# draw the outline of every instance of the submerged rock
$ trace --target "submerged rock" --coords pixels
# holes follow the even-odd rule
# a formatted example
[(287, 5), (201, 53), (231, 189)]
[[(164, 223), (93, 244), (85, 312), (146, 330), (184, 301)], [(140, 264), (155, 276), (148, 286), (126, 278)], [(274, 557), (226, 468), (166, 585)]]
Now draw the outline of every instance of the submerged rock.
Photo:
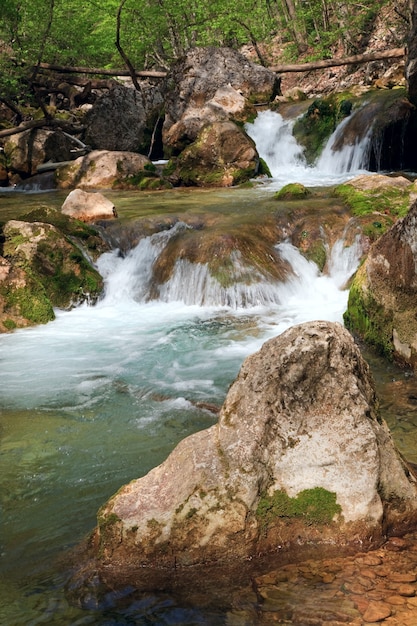
[(285, 561), (378, 545), (386, 534), (403, 532), (417, 520), (417, 492), (415, 478), (395, 447), (387, 427), (381, 418), (369, 369), (348, 331), (339, 324), (327, 322), (311, 322), (293, 328), (264, 344), (260, 351), (246, 359), (225, 400), (217, 424), (183, 440), (163, 463), (141, 478), (123, 487), (98, 513), (98, 525), (91, 539), (88, 570), (97, 572), (105, 584), (132, 584), (139, 588), (169, 588), (188, 576), (195, 584), (208, 582), (210, 576), (241, 571), (259, 562), (261, 554), (277, 566)]
[(417, 280), (417, 202), (414, 202), (408, 214), (396, 222), (388, 232), (372, 245), (366, 260), (357, 273), (351, 286), (347, 311), (344, 320), (351, 330), (361, 336), (365, 341), (378, 348), (383, 354), (394, 357), (417, 368), (417, 331), (416, 308)]

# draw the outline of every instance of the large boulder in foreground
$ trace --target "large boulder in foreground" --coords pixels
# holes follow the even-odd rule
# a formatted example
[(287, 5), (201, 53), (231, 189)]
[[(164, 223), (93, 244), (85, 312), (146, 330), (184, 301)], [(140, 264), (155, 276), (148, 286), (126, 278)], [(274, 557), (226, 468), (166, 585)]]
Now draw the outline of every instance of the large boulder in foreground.
[(90, 543), (93, 558), (90, 565), (106, 584), (129, 583), (141, 588), (168, 588), (189, 575), (193, 584), (224, 573), (237, 572), (256, 563), (259, 555), (270, 556), (275, 566), (285, 561), (352, 549), (361, 550), (380, 543), (386, 534), (402, 532), (417, 520), (417, 492), (415, 479), (395, 447), (388, 429), (380, 416), (369, 369), (348, 331), (339, 324), (327, 322), (311, 322), (293, 328), (264, 344), (260, 351), (246, 359), (226, 398), (217, 424), (183, 440), (160, 466), (122, 488), (99, 512), (98, 524)]
[(414, 202), (407, 215), (395, 223), (388, 232), (380, 238), (371, 246), (367, 259), (358, 271), (351, 286), (345, 321), (351, 330), (361, 336), (365, 341), (374, 346), (387, 356), (396, 358), (416, 368), (417, 364), (417, 328), (416, 309), (417, 287), (417, 202)]

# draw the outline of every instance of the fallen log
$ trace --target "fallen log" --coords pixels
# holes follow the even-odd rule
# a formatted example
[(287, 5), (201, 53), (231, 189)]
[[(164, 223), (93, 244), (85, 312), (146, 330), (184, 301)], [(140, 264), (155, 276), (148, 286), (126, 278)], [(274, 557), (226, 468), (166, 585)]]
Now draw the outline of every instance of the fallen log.
[(338, 59), (336, 58), (330, 59), (326, 59), (318, 61), (301, 64), (286, 64), (267, 67), (271, 70), (278, 73), (303, 72), (323, 69), (323, 68), (366, 63), (372, 61), (404, 57), (406, 52), (405, 48), (397, 48), (379, 52), (360, 54)]
[[(94, 74), (101, 75), (129, 77), (131, 76), (131, 72), (124, 70), (110, 70), (101, 68), (93, 68), (73, 66), (66, 66), (44, 63), (39, 63), (39, 67), (43, 69), (65, 73)], [(164, 78), (168, 75), (166, 72), (154, 71), (135, 71), (136, 76), (147, 78)]]
[[(405, 57), (406, 49), (403, 47), (372, 53), (359, 54), (348, 57), (327, 59), (301, 64), (284, 64), (267, 67), (272, 71), (279, 73), (303, 72), (338, 66), (367, 63), (371, 61)], [(39, 69), (54, 71), (71, 74), (90, 74), (127, 77), (131, 76), (131, 72), (124, 70), (112, 70), (101, 68), (93, 68), (74, 66), (66, 66), (44, 63), (39, 63)], [(147, 70), (137, 71), (134, 74), (139, 77), (161, 79), (167, 77), (167, 72)]]
[(15, 127), (6, 129), (0, 131), (0, 138), (6, 137), (25, 132), (27, 130), (39, 128), (56, 128), (64, 130), (68, 133), (79, 133), (86, 129), (81, 125), (74, 125), (63, 120), (52, 118), (47, 119), (45, 118), (39, 120), (32, 120)]

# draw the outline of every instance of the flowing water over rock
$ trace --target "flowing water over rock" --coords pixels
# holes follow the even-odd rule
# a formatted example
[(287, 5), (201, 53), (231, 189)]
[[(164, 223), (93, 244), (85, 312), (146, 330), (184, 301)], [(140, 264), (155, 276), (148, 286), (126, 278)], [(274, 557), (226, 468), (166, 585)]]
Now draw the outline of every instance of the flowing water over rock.
[[(70, 312), (58, 311), (55, 322), (0, 337), (1, 407), (0, 422), (1, 544), (0, 623), (6, 625), (49, 624), (226, 624), (228, 607), (220, 599), (215, 609), (206, 607), (204, 598), (190, 606), (162, 594), (158, 596), (126, 597), (108, 596), (98, 608), (94, 599), (82, 609), (68, 604), (63, 589), (65, 578), (65, 552), (94, 527), (96, 511), (121, 485), (159, 464), (182, 438), (215, 422), (215, 408), (220, 405), (245, 356), (255, 351), (267, 339), (300, 322), (317, 319), (341, 321), (348, 295), (343, 289), (356, 268), (361, 251), (357, 239), (347, 248), (343, 239), (334, 244), (328, 256), (328, 273), (324, 274), (288, 242), (276, 243), (276, 254), (293, 269), (285, 282), (260, 276), (255, 282), (220, 286), (207, 271), (207, 267), (181, 260), (155, 297), (150, 278), (151, 264), (173, 235), (187, 227), (179, 223), (140, 240), (125, 255), (115, 251), (103, 255), (97, 264), (107, 284), (104, 298), (93, 307), (84, 305)], [(325, 185), (354, 173), (325, 174), (304, 164), (299, 149), (295, 146), (288, 166), (272, 154), (274, 180), (269, 184), (243, 193), (223, 192), (215, 199), (218, 213), (238, 212), (245, 202), (253, 203), (288, 181)], [(396, 379), (405, 405), (397, 432), (410, 461), (417, 461), (417, 446), (410, 445), (407, 434), (414, 431), (411, 392), (405, 375), (392, 368), (385, 385)], [(199, 211), (204, 194), (177, 193), (148, 196), (149, 213), (169, 214), (171, 203), (180, 202), (184, 209)], [(134, 215), (144, 196), (121, 199), (126, 215)], [(279, 135), (279, 151), (287, 156), (288, 128)], [(232, 260), (237, 275), (243, 270), (237, 254)], [(396, 415), (391, 396), (382, 401)], [(41, 202), (53, 201), (44, 195)]]

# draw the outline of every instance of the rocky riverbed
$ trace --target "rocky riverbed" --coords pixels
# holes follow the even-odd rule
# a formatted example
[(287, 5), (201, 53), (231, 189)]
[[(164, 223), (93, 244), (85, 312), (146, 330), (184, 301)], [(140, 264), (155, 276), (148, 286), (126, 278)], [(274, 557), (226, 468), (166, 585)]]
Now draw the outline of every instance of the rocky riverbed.
[[(403, 537), (392, 537), (382, 546), (376, 550), (347, 557), (322, 560), (311, 560), (296, 564), (286, 565), (254, 580), (253, 589), (235, 598), (235, 609), (230, 613), (228, 623), (232, 626), (282, 624), (291, 624), (295, 626), (364, 626), (377, 623), (386, 626), (416, 626), (417, 619), (417, 535), (411, 534)], [(251, 606), (246, 605), (252, 595)]]

